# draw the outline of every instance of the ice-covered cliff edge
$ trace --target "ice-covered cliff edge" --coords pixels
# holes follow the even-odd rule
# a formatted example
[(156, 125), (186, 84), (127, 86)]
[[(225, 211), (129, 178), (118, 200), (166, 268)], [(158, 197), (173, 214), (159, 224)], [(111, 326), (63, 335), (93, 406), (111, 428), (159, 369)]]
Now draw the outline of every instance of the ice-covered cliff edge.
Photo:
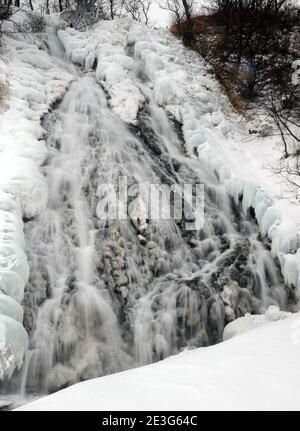
[(0, 380), (11, 376), (16, 367), (20, 368), (23, 362), (23, 357), (27, 349), (28, 336), (22, 325), (23, 319), (22, 302), (25, 288), (29, 275), (29, 269), (26, 256), (23, 229), (23, 219), (29, 219), (36, 216), (46, 205), (48, 200), (48, 188), (41, 168), (47, 157), (47, 151), (43, 137), (44, 132), (41, 126), (41, 118), (64, 93), (72, 77), (60, 69), (44, 50), (39, 50), (38, 38), (18, 35), (14, 38), (6, 38), (4, 48), (5, 52), (0, 61), (0, 73), (5, 93), (0, 111), (0, 271)]

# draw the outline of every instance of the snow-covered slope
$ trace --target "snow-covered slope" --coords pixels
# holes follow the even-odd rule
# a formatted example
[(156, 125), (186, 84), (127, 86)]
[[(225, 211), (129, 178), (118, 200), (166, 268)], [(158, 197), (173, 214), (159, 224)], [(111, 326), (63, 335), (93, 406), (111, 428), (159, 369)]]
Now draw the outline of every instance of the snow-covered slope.
[(300, 394), (299, 387), (300, 371), (299, 367), (300, 355), (300, 313), (288, 318), (268, 324), (214, 346), (184, 352), (155, 364), (78, 384), (49, 396), (23, 406), (19, 410), (146, 410), (300, 410)]
[(58, 68), (45, 51), (39, 49), (37, 40), (32, 37), (29, 41), (19, 36), (15, 39), (10, 38), (6, 39), (6, 53), (0, 61), (0, 74), (7, 93), (0, 111), (0, 272), (0, 379), (11, 376), (15, 368), (22, 365), (24, 354), (27, 348), (27, 334), (22, 326), (23, 312), (21, 304), (23, 299), (24, 289), (29, 277), (29, 269), (25, 252), (25, 247), (23, 231), (23, 218), (29, 219), (35, 216), (46, 206), (48, 199), (48, 189), (41, 168), (47, 157), (47, 151), (43, 137), (44, 132), (40, 124), (42, 115), (47, 112), (52, 104), (63, 95), (72, 77)]

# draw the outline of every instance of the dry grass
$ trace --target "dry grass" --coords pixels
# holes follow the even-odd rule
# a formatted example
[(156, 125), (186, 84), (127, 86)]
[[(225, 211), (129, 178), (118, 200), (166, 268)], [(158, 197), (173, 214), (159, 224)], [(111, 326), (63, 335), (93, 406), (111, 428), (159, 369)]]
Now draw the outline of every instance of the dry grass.
[[(218, 16), (217, 15), (197, 16), (193, 19), (194, 25), (194, 32), (196, 36), (196, 41), (192, 47), (190, 47), (204, 57), (211, 67), (211, 71), (219, 81), (224, 92), (227, 96), (234, 110), (239, 114), (244, 115), (245, 111), (245, 104), (236, 91), (237, 85), (241, 80), (241, 78), (236, 70), (232, 68), (229, 69), (220, 59), (223, 55), (223, 36)], [(171, 30), (172, 34), (179, 38), (181, 38), (184, 33), (186, 23), (172, 25)]]
[(212, 66), (213, 67), (213, 71), (216, 77), (220, 83), (231, 104), (233, 108), (238, 114), (243, 115), (245, 114), (245, 104), (241, 97), (240, 97), (235, 89), (235, 84), (240, 81), (239, 74), (233, 70), (229, 72), (227, 68), (221, 63), (217, 64)]
[[(216, 28), (220, 25), (218, 17), (215, 15), (202, 15), (193, 18), (193, 28), (195, 33), (198, 34), (214, 35), (216, 32)], [(171, 32), (177, 37), (181, 37), (184, 32), (186, 26), (185, 22), (178, 24), (173, 24), (171, 28)]]
[[(249, 32), (256, 30), (259, 44), (249, 41), (249, 47), (244, 47), (242, 52), (238, 51), (234, 24), (227, 30), (223, 15), (219, 12), (209, 15), (201, 15), (193, 18), (193, 27), (194, 41), (188, 47), (199, 53), (211, 66), (211, 72), (216, 76), (235, 111), (245, 115), (248, 106), (253, 100), (265, 95), (266, 88), (275, 88), (284, 86), (290, 71), (290, 66), (292, 57), (299, 58), (296, 54), (299, 44), (297, 37), (300, 18), (292, 14), (266, 15), (265, 20), (266, 31), (262, 32), (256, 28), (256, 16), (250, 12), (246, 18), (249, 28)], [(177, 37), (182, 39), (187, 30), (187, 23), (173, 24), (170, 31)], [(237, 62), (243, 59), (252, 58), (255, 48), (255, 73), (251, 75), (246, 59), (244, 66)], [(293, 33), (295, 41), (291, 38)], [(294, 44), (295, 48), (290, 48)], [(234, 23), (234, 14), (232, 18)]]

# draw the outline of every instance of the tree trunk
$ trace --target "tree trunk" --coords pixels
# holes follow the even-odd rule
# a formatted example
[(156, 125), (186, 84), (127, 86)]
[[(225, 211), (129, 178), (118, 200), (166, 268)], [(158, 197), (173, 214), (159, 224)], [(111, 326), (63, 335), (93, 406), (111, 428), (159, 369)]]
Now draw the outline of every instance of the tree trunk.
[(186, 28), (184, 32), (183, 39), (184, 44), (189, 45), (192, 43), (194, 37), (193, 32), (193, 24), (190, 7), (187, 1), (188, 0), (182, 0), (182, 3), (185, 11), (186, 21)]
[(110, 0), (110, 12), (111, 18), (113, 21), (114, 17), (114, 12), (113, 8), (114, 4), (113, 0)]

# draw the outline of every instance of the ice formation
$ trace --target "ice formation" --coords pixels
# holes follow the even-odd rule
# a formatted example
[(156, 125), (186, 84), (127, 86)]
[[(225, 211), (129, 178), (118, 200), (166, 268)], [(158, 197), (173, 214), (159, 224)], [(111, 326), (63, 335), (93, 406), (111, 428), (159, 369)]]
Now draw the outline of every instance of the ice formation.
[(131, 57), (126, 54), (126, 44), (125, 46), (126, 35), (132, 23), (127, 19), (110, 22), (101, 22), (101, 24), (96, 24), (92, 30), (83, 34), (73, 29), (59, 30), (58, 35), (65, 48), (67, 56), (76, 64), (79, 64), (88, 71), (94, 69), (96, 81), (100, 83), (108, 93), (110, 97), (109, 103), (113, 111), (117, 113), (124, 122), (135, 124), (136, 118), (139, 107), (143, 104), (144, 99), (141, 93), (137, 87), (131, 80), (129, 72), (133, 70), (135, 65)]
[(29, 268), (25, 251), (25, 246), (23, 230), (23, 219), (30, 219), (34, 217), (47, 206), (48, 198), (48, 189), (41, 168), (47, 157), (47, 150), (43, 139), (44, 131), (40, 123), (42, 117), (57, 100), (62, 97), (72, 77), (58, 69), (55, 64), (44, 50), (39, 49), (38, 43), (19, 36), (5, 40), (10, 49), (6, 56), (6, 64), (0, 63), (0, 79), (7, 90), (4, 97), (0, 122), (0, 293), (0, 379), (10, 377), (16, 367), (20, 368), (27, 345), (27, 333), (21, 325), (23, 314), (21, 305), (23, 300), (24, 290), (29, 278)]
[(300, 60), (295, 60), (297, 61), (294, 61), (292, 66), (294, 71), (292, 77), (292, 81), (294, 85), (297, 85), (300, 81)]
[[(134, 91), (132, 71), (143, 81), (146, 77), (153, 89), (153, 96), (157, 104), (163, 107), (181, 122), (187, 151), (191, 157), (198, 156), (209, 168), (212, 172), (217, 172), (220, 182), (224, 184), (228, 193), (237, 201), (241, 200), (245, 215), (250, 208), (254, 209), (262, 236), (268, 236), (272, 243), (272, 254), (279, 259), (285, 282), (293, 286), (299, 297), (300, 279), (300, 256), (297, 251), (300, 245), (300, 229), (296, 218), (290, 221), (282, 220), (280, 204), (259, 185), (254, 183), (231, 166), (224, 149), (224, 141), (232, 138), (230, 131), (232, 127), (231, 122), (225, 117), (230, 111), (229, 104), (216, 81), (210, 76), (204, 63), (197, 54), (184, 49), (181, 43), (163, 31), (152, 30), (139, 24), (133, 24), (128, 18), (114, 23), (104, 22), (95, 25), (93, 30), (83, 34), (73, 29), (61, 30), (59, 36), (70, 58), (89, 70), (96, 67), (96, 79), (102, 83), (111, 96), (111, 105), (117, 114), (127, 122), (135, 123), (137, 110), (144, 100), (140, 96), (143, 86), (136, 84)], [(135, 106), (130, 110), (126, 105), (127, 96)], [(124, 104), (118, 100), (118, 95), (124, 100)]]

